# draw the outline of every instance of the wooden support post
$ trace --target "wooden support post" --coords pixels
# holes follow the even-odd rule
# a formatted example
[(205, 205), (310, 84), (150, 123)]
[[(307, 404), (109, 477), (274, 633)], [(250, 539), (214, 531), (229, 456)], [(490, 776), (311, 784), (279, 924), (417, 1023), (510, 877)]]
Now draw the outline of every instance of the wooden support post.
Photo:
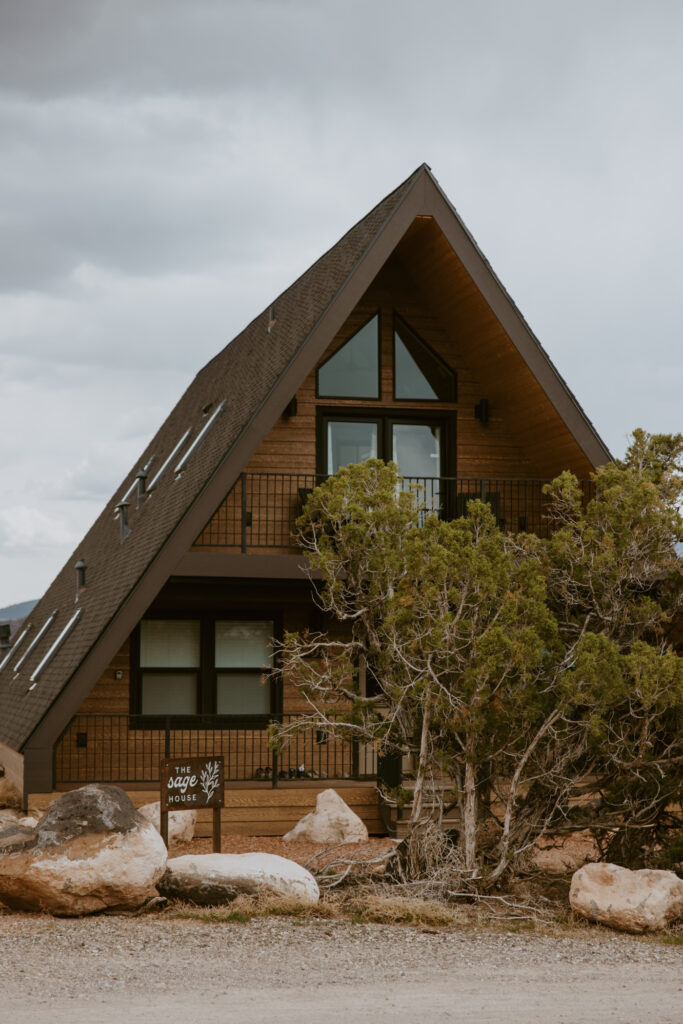
[(168, 839), (168, 818), (169, 812), (161, 809), (160, 814), (160, 834), (167, 848), (169, 844)]
[(213, 853), (221, 853), (221, 807), (219, 806), (213, 808)]

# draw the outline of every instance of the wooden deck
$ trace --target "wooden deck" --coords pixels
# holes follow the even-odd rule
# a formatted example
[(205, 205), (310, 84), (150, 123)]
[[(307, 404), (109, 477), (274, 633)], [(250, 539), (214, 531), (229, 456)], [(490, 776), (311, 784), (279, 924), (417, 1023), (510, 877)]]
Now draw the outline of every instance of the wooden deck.
[[(262, 784), (226, 786), (224, 807), (222, 811), (222, 833), (261, 836), (281, 836), (291, 829), (303, 816), (314, 809), (318, 793), (327, 788), (334, 788), (356, 814), (363, 820), (371, 835), (386, 835), (380, 814), (378, 792), (374, 783), (366, 783), (335, 781), (333, 786), (303, 781), (283, 782), (276, 789)], [(159, 789), (125, 788), (135, 807), (159, 800)], [(29, 812), (44, 812), (60, 792), (30, 794), (28, 798)], [(202, 838), (212, 835), (212, 811), (199, 811), (195, 835)]]

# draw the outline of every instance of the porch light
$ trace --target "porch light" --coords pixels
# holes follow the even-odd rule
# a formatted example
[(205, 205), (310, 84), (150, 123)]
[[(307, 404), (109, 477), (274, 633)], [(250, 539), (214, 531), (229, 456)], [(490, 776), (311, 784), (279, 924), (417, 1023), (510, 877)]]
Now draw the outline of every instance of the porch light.
[(489, 418), (489, 401), (487, 398), (483, 398), (474, 406), (474, 414), (476, 419), (479, 419), (482, 425), (487, 425)]

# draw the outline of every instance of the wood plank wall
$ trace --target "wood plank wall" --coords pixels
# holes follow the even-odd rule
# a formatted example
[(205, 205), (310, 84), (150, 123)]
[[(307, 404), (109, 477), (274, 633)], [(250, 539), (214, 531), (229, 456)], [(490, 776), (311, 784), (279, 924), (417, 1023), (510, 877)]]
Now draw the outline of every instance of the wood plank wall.
[[(81, 705), (77, 715), (97, 717), (75, 719), (56, 748), (57, 784), (74, 780), (112, 782), (157, 778), (159, 761), (165, 755), (163, 730), (130, 729), (128, 718), (130, 706), (130, 642), (125, 643)], [(171, 756), (185, 756), (221, 753), (226, 757), (226, 777), (246, 780), (259, 778), (264, 769), (273, 765), (266, 731), (230, 729), (217, 732), (211, 730), (173, 731)], [(353, 770), (353, 755), (349, 744), (331, 740), (323, 741), (313, 728), (293, 739), (279, 759), (279, 769), (288, 772), (302, 769), (304, 775), (329, 779), (350, 777)], [(310, 709), (292, 678), (283, 680), (283, 714), (288, 715), (304, 714)], [(283, 609), (283, 629), (302, 631), (310, 625), (309, 609), (293, 603)], [(362, 746), (359, 753), (361, 775), (373, 775), (376, 769), (376, 757), (371, 749)], [(78, 732), (86, 732), (85, 746), (78, 746)]]
[[(324, 784), (303, 786), (286, 784), (276, 789), (262, 788), (226, 788), (224, 794), (225, 805), (221, 815), (221, 831), (223, 835), (281, 836), (291, 829), (303, 816), (314, 809), (318, 793), (328, 786)], [(380, 816), (377, 790), (373, 785), (341, 782), (333, 785), (348, 805), (364, 822), (370, 834), (385, 834)], [(29, 794), (28, 803), (30, 812), (40, 816), (59, 794), (59, 792)], [(136, 807), (159, 800), (159, 789), (126, 789), (128, 795)], [(212, 835), (212, 811), (199, 811), (195, 832), (196, 837), (208, 837)]]
[[(376, 312), (380, 312), (381, 334), (381, 398), (377, 400), (316, 399), (316, 374), (312, 372), (297, 392), (297, 414), (290, 418), (282, 417), (271, 430), (245, 468), (246, 474), (273, 473), (297, 473), (314, 475), (316, 471), (316, 408), (320, 406), (344, 409), (392, 410), (404, 414), (415, 410), (451, 413), (457, 422), (456, 475), (461, 478), (531, 478), (544, 476), (548, 459), (534, 460), (521, 442), (515, 417), (505, 403), (492, 402), (489, 421), (485, 426), (475, 417), (474, 409), (479, 400), (488, 396), (490, 381), (472, 370), (469, 353), (479, 342), (469, 323), (448, 330), (396, 255), (387, 263), (330, 346), (321, 362), (340, 347)], [(395, 402), (393, 398), (393, 315), (394, 310), (458, 373), (458, 401), (454, 403)], [(225, 533), (225, 525), (237, 508), (240, 498), (236, 493), (221, 505), (192, 550), (211, 550), (210, 538)], [(259, 505), (250, 500), (249, 507), (254, 519), (254, 537), (259, 526)], [(562, 460), (557, 458), (555, 473), (563, 467)], [(239, 536), (230, 537), (231, 544), (239, 544)]]

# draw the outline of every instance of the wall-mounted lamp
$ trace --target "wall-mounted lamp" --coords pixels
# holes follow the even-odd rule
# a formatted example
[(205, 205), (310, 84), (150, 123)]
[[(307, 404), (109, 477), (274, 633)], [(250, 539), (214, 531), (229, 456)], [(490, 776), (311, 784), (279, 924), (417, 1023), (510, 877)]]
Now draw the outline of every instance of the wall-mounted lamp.
[(487, 398), (483, 398), (474, 406), (474, 415), (483, 425), (487, 425), (489, 418), (489, 401)]
[(287, 405), (284, 410), (282, 415), (286, 418), (291, 418), (296, 415), (297, 411), (297, 399), (295, 395)]

